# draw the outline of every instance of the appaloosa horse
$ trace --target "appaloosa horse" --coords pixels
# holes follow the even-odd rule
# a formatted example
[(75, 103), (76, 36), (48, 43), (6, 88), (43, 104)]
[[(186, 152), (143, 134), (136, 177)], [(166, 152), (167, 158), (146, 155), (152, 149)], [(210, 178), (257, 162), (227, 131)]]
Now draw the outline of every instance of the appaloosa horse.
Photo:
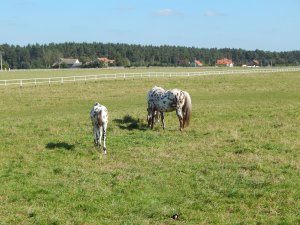
[(188, 127), (191, 116), (192, 107), (191, 98), (188, 92), (177, 89), (167, 90), (167, 91), (160, 87), (154, 86), (148, 93), (147, 99), (148, 103), (148, 109), (147, 107), (148, 115), (147, 117), (148, 125), (152, 128), (160, 113), (163, 129), (165, 129), (164, 116), (164, 112), (176, 111), (177, 116), (179, 120), (180, 130), (186, 127)]
[(94, 134), (94, 142), (95, 146), (97, 146), (101, 147), (101, 143), (102, 137), (103, 135), (103, 144), (104, 154), (106, 154), (106, 133), (108, 122), (108, 112), (107, 108), (99, 103), (95, 103), (93, 107), (90, 112), (90, 117), (92, 122)]

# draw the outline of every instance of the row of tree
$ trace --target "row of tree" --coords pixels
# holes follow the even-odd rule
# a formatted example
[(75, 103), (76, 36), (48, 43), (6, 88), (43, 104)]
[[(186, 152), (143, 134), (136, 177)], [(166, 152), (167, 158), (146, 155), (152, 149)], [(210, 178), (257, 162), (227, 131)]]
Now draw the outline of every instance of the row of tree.
[(60, 58), (77, 58), (82, 63), (83, 67), (92, 66), (104, 66), (97, 63), (90, 63), (99, 57), (105, 57), (115, 60), (113, 66), (123, 66), (127, 67), (134, 66), (190, 66), (190, 62), (192, 62), (196, 59), (201, 61), (206, 66), (214, 66), (217, 59), (226, 58), (233, 60), (235, 66), (240, 66), (246, 64), (255, 59), (259, 61), (261, 66), (282, 66), (299, 65), (300, 61), (300, 51), (274, 52), (257, 50), (251, 51), (240, 49), (222, 48), (224, 49), (210, 48), (181, 47), (179, 46), (149, 46), (138, 45), (103, 43), (78, 43), (68, 42), (57, 44), (53, 43), (41, 45), (42, 44), (36, 44), (24, 46), (4, 44), (0, 45), (0, 52), (2, 55), (3, 68), (21, 69), (49, 68)]

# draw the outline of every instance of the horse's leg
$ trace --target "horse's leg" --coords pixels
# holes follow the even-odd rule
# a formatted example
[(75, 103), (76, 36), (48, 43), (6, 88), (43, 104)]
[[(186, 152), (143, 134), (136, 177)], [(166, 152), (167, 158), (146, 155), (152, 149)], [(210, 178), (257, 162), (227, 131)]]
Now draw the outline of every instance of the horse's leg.
[(163, 129), (165, 129), (164, 116), (164, 112), (160, 112), (161, 116), (162, 125)]
[(103, 144), (104, 154), (106, 154), (106, 137), (107, 123), (104, 123), (103, 126)]
[(155, 112), (156, 111), (152, 110), (151, 115), (151, 126), (150, 124), (151, 129), (153, 129), (154, 123)]
[(103, 131), (102, 130), (103, 126), (99, 126), (99, 144), (100, 148), (102, 144), (102, 139)]
[(176, 111), (176, 113), (178, 117), (180, 125), (180, 132), (183, 128), (183, 120), (182, 109), (181, 108), (177, 108)]
[(161, 112), (157, 111), (156, 116), (156, 122), (159, 122), (160, 113)]
[(98, 138), (99, 140), (98, 135), (98, 126), (96, 125), (95, 124), (93, 129), (94, 131), (94, 145), (97, 146), (98, 144)]
[(148, 112), (147, 117), (147, 119), (148, 127), (151, 128), (151, 119), (152, 111), (150, 107), (151, 107), (148, 102), (147, 114)]

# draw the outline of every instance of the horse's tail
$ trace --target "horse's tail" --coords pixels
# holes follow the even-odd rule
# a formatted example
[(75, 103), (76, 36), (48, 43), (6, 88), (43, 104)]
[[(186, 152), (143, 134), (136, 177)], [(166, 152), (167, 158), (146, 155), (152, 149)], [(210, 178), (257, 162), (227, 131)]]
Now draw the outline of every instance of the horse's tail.
[(99, 127), (103, 125), (102, 112), (102, 108), (98, 113), (97, 119), (98, 125)]
[(184, 93), (185, 95), (185, 102), (182, 109), (183, 111), (183, 128), (188, 127), (189, 125), (190, 120), (191, 116), (192, 106), (191, 98), (188, 92), (185, 91)]

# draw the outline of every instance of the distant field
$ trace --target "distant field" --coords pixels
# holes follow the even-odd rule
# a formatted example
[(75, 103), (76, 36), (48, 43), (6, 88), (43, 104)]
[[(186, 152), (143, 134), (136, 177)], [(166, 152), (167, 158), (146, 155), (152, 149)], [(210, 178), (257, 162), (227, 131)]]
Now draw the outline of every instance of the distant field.
[(56, 69), (50, 70), (22, 70), (6, 71), (0, 72), (0, 80), (7, 79), (12, 79), (35, 78), (45, 78), (52, 77), (71, 76), (75, 76), (104, 74), (127, 73), (135, 73), (146, 72), (151, 71), (151, 72), (155, 71), (160, 72), (166, 71), (171, 72), (194, 71), (208, 70), (215, 69), (229, 69), (227, 68), (207, 68), (209, 67), (201, 68), (170, 68), (156, 67), (154, 68), (125, 68), (97, 69), (66, 69), (54, 70)]
[[(289, 73), (228, 75), (181, 78), (161, 78), (114, 80), (103, 80), (94, 82), (47, 86), (0, 87), (0, 169), (0, 224), (169, 224), (300, 224), (300, 143), (299, 139), (300, 133), (300, 72)], [(189, 92), (192, 98), (193, 108), (191, 126), (182, 132), (179, 131), (179, 125), (175, 112), (166, 114), (166, 131), (158, 125), (152, 131), (146, 127), (146, 93), (154, 85), (170, 88), (180, 88)], [(96, 100), (108, 107), (110, 121), (107, 136), (107, 157), (94, 148), (92, 130), (89, 115), (90, 109)], [(48, 76), (60, 76), (58, 71), (43, 72), (32, 71), (0, 75), (0, 79), (7, 79), (7, 75), (16, 78)], [(64, 77), (70, 73), (81, 75), (96, 70), (69, 70), (64, 73)], [(177, 220), (171, 219), (174, 214), (180, 215)]]
[(149, 68), (113, 68), (91, 69), (63, 69), (57, 70), (59, 69), (37, 70), (18, 70), (4, 71), (0, 72), (0, 80), (15, 79), (38, 78), (60, 77), (73, 76), (95, 75), (102, 74), (130, 73), (134, 73), (157, 72), (190, 72), (213, 71), (220, 71), (233, 70), (235, 71), (248, 69), (249, 70), (255, 70), (261, 68), (244, 68), (236, 67), (232, 68), (226, 67), (151, 67)]

